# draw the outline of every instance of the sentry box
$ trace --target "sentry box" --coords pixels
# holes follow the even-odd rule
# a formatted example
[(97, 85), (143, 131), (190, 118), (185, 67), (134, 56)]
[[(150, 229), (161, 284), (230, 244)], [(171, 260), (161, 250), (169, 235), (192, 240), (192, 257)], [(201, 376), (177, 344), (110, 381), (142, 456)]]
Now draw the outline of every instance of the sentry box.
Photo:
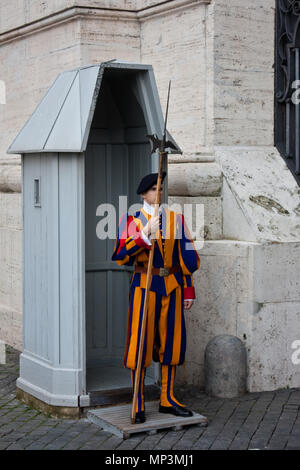
[[(114, 60), (109, 62), (78, 68), (60, 73), (47, 93), (8, 149), (9, 154), (21, 154), (22, 171), (23, 249), (23, 350), (20, 356), (20, 376), (17, 380), (18, 395), (57, 407), (77, 408), (111, 402), (113, 396), (116, 401), (131, 388), (129, 371), (122, 366), (126, 329), (129, 288), (132, 267), (118, 266), (111, 258), (117, 233), (103, 235), (103, 218), (113, 215), (113, 222), (107, 230), (118, 226), (119, 216), (135, 203), (142, 203), (136, 193), (137, 184), (143, 175), (158, 170), (158, 154), (151, 155), (151, 146), (147, 134), (155, 134), (162, 138), (164, 122), (152, 66)], [(157, 380), (157, 368), (147, 368), (146, 385), (153, 386)], [(164, 186), (164, 201), (167, 202), (167, 175)], [(168, 137), (178, 148), (172, 153), (182, 153), (169, 134)], [(125, 206), (119, 210), (120, 195)]]

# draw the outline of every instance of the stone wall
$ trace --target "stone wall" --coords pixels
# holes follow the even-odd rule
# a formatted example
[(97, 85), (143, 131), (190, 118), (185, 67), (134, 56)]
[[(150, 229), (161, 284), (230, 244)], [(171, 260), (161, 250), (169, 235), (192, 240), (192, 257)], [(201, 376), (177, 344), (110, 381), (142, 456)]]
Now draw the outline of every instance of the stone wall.
[(151, 17), (141, 18), (141, 56), (142, 62), (152, 64), (154, 68), (163, 109), (165, 109), (169, 79), (172, 81), (168, 122), (173, 136), (184, 150), (184, 159), (194, 158), (204, 153), (211, 151), (213, 135), (212, 104), (210, 100), (212, 96), (212, 43), (210, 39), (212, 28), (211, 11), (208, 6), (198, 2), (191, 2), (189, 6), (181, 9), (169, 10), (160, 15), (155, 15)]
[(275, 4), (273, 0), (256, 0), (250, 3), (239, 0), (174, 0), (169, 2), (150, 0), (56, 0), (49, 2), (38, 0), (1, 0), (0, 5), (0, 79), (6, 82), (6, 105), (0, 104), (0, 326), (0, 338), (22, 349), (21, 324), (21, 186), (20, 157), (6, 154), (6, 150), (60, 71), (113, 58), (153, 64), (163, 111), (166, 103), (168, 82), (172, 78), (168, 128), (185, 153), (169, 156), (169, 202), (202, 204), (204, 223), (198, 234), (201, 265), (195, 276), (197, 300), (191, 310), (186, 313), (188, 340), (186, 370), (179, 368), (177, 380), (204, 386), (203, 364), (205, 346), (214, 335), (228, 333), (238, 336), (246, 345), (248, 356), (248, 391), (266, 390), (300, 385), (299, 367), (291, 362), (292, 344), (300, 330), (298, 282), (300, 233), (299, 188), (273, 145), (274, 47), (274, 22)]
[(257, 0), (250, 2), (238, 0), (216, 0), (215, 4), (214, 41), (214, 112), (215, 128), (214, 141), (216, 145), (273, 145), (274, 58), (274, 26), (275, 4), (274, 0)]
[[(168, 79), (173, 78), (169, 127), (185, 150), (185, 158), (193, 158), (207, 146), (203, 139), (208, 133), (207, 119), (204, 115), (202, 107), (207, 107), (207, 92), (202, 83), (195, 80), (193, 85), (193, 66), (197, 61), (197, 73), (205, 75), (206, 66), (206, 5), (209, 0), (192, 1), (177, 0), (167, 5), (163, 2), (146, 2), (107, 0), (90, 1), (60, 0), (49, 2), (38, 0), (9, 0), (0, 2), (0, 78), (6, 85), (6, 104), (0, 104), (0, 193), (1, 215), (1, 254), (2, 268), (0, 276), (0, 314), (2, 339), (22, 349), (21, 320), (22, 300), (19, 293), (21, 279), (21, 176), (20, 157), (16, 155), (7, 155), (6, 150), (60, 72), (75, 67), (117, 58), (123, 60), (153, 64), (163, 106), (165, 105)], [(16, 226), (11, 227), (7, 222), (11, 217), (16, 218), (19, 238), (11, 235)], [(164, 30), (161, 45), (156, 45), (163, 24)], [(189, 117), (189, 104), (194, 103)], [(200, 131), (201, 139), (193, 139)], [(11, 269), (16, 257), (18, 264)], [(12, 248), (7, 250), (8, 239)], [(182, 28), (178, 36), (178, 25)], [(171, 73), (172, 64), (176, 64)], [(20, 203), (17, 207), (16, 200)]]
[(13, 193), (5, 192), (0, 192), (0, 264), (1, 268), (0, 273), (0, 338), (9, 344), (20, 350), (22, 346), (22, 234), (21, 193), (17, 192)]

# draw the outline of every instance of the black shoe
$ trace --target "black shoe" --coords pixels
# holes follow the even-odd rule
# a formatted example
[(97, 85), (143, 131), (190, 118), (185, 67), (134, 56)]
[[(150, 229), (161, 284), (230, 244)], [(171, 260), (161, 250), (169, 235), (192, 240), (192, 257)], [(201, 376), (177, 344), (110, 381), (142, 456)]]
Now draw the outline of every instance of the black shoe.
[(178, 405), (174, 405), (169, 407), (163, 406), (160, 403), (159, 406), (159, 412), (164, 413), (168, 413), (172, 414), (176, 416), (186, 417), (193, 416), (193, 412), (187, 408)]
[(140, 412), (136, 412), (135, 423), (135, 424), (139, 424), (145, 422), (146, 418), (145, 413), (145, 411), (138, 411)]

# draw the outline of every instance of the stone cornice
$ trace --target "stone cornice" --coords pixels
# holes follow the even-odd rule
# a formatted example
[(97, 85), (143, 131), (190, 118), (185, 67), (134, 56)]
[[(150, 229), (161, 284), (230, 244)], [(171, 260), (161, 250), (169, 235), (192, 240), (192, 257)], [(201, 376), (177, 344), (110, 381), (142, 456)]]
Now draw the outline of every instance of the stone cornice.
[(141, 22), (149, 19), (154, 16), (159, 16), (173, 11), (195, 6), (202, 4), (210, 4), (212, 0), (168, 0), (155, 5), (146, 7), (139, 10), (111, 9), (109, 8), (77, 6), (62, 10), (45, 17), (24, 25), (12, 29), (0, 34), (0, 45), (4, 43), (19, 39), (25, 36), (56, 25), (62, 23), (72, 21), (83, 17), (87, 17), (108, 20), (121, 20)]
[(210, 4), (212, 0), (171, 0), (173, 1), (162, 2), (156, 5), (142, 9), (136, 12), (138, 19), (142, 21), (146, 20), (153, 16), (158, 16), (175, 10), (179, 10), (184, 8), (196, 6), (200, 4)]
[[(1, 158), (0, 161), (0, 192), (21, 192), (21, 156), (15, 156), (7, 159)], [(186, 153), (180, 156), (176, 156), (171, 154), (168, 157), (169, 171), (173, 171), (174, 168), (184, 165), (186, 170), (186, 164), (216, 164), (215, 156), (212, 148), (211, 151), (198, 152), (197, 154), (192, 154)], [(198, 168), (202, 170), (203, 166)], [(172, 186), (172, 190), (174, 193), (174, 189)]]

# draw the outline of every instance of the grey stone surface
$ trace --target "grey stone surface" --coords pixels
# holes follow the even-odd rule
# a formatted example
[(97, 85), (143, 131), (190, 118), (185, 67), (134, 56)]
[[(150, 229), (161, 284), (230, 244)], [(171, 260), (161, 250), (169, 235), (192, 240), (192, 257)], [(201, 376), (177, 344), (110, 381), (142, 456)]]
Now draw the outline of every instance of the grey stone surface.
[(4, 341), (0, 340), (0, 364), (5, 364), (6, 362), (6, 345)]
[(205, 381), (205, 391), (208, 395), (216, 397), (233, 398), (241, 395), (246, 392), (247, 369), (247, 363), (246, 350), (242, 341), (238, 338), (232, 335), (218, 335), (211, 339), (208, 343), (205, 349), (205, 361), (204, 365)]
[(44, 450), (133, 450), (189, 450), (193, 451), (206, 449), (210, 450), (217, 449), (241, 450), (252, 449), (279, 449), (300, 450), (300, 388), (282, 389), (272, 391), (249, 393), (233, 398), (222, 398), (209, 396), (196, 386), (186, 386), (175, 387), (175, 394), (178, 399), (194, 410), (208, 417), (208, 427), (191, 426), (177, 432), (161, 430), (154, 435), (140, 434), (125, 440), (103, 430), (84, 418), (78, 420), (72, 419), (58, 419), (50, 418), (36, 410), (30, 408), (17, 400), (15, 396), (15, 381), (18, 376), (18, 362), (19, 352), (9, 347), (8, 363), (0, 365), (0, 450)]

